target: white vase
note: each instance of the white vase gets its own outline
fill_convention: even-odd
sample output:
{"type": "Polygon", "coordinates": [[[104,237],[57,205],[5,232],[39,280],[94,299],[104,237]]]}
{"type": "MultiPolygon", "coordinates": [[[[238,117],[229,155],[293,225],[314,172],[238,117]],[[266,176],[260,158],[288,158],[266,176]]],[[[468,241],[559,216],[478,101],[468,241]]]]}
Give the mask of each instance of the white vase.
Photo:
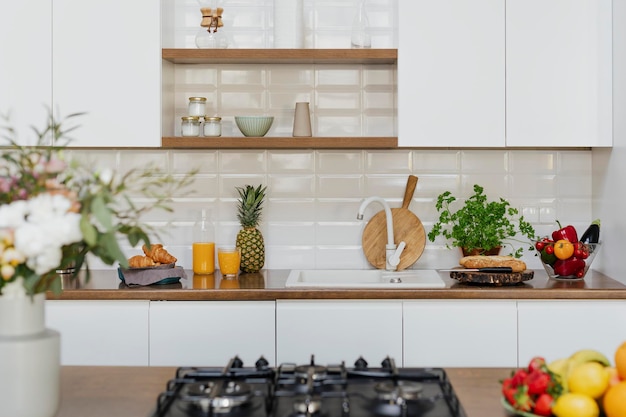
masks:
{"type": "Polygon", "coordinates": [[[58,411],[60,399],[60,334],[56,331],[45,328],[45,316],[44,312],[45,294],[38,294],[32,297],[22,293],[18,294],[8,292],[6,285],[0,298],[0,415],[16,417],[54,417],[58,411]]]}

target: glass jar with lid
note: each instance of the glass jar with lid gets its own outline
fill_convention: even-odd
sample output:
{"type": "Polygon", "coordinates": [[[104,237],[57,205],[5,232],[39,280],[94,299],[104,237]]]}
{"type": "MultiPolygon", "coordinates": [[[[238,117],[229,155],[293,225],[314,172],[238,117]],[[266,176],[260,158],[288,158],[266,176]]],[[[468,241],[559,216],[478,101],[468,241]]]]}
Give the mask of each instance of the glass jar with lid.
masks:
{"type": "Polygon", "coordinates": [[[181,135],[187,137],[192,137],[200,135],[200,118],[196,116],[183,116],[181,123],[181,135]]]}
{"type": "Polygon", "coordinates": [[[206,103],[207,99],[204,97],[190,97],[188,107],[188,116],[193,116],[204,117],[206,113],[206,103]]]}
{"type": "Polygon", "coordinates": [[[222,132],[221,125],[221,117],[214,116],[214,117],[204,117],[203,135],[206,137],[217,137],[221,136],[222,132]]]}

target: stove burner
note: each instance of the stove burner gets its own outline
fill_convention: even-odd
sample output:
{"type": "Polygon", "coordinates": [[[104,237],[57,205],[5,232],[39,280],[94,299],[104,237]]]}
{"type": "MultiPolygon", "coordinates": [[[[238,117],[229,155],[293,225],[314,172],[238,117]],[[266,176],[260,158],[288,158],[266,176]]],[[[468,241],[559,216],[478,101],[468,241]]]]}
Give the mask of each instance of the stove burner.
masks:
{"type": "Polygon", "coordinates": [[[193,383],[188,386],[186,395],[181,398],[192,407],[199,408],[202,412],[207,413],[211,412],[218,414],[229,413],[234,409],[242,406],[248,403],[252,395],[250,386],[246,383],[234,381],[210,381],[206,382],[193,383]]]}
{"type": "Polygon", "coordinates": [[[314,360],[314,356],[311,356],[311,360],[309,365],[304,365],[296,366],[294,373],[296,377],[303,381],[303,383],[307,383],[309,381],[317,381],[321,380],[325,378],[327,374],[327,367],[315,365],[314,360]]]}
{"type": "Polygon", "coordinates": [[[321,398],[313,398],[310,396],[306,396],[305,398],[301,398],[294,400],[293,405],[294,411],[298,414],[309,416],[315,414],[319,412],[321,408],[321,398]]]}
{"type": "Polygon", "coordinates": [[[419,399],[423,390],[422,384],[412,381],[393,381],[387,380],[376,384],[375,389],[380,400],[396,403],[400,400],[410,401],[419,399]]]}

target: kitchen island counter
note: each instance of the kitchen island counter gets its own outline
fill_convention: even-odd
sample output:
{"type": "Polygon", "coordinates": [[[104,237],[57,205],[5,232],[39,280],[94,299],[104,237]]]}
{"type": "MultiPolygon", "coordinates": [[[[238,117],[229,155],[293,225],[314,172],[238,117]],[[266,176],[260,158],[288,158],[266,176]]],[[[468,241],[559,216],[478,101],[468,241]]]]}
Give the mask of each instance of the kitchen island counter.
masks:
{"type": "MultiPolygon", "coordinates": [[[[63,366],[61,374],[61,389],[62,393],[61,406],[57,417],[73,417],[148,416],[155,410],[158,394],[164,391],[167,381],[174,378],[176,367],[127,367],[63,366]]],[[[500,403],[500,390],[499,381],[508,375],[511,369],[507,368],[450,368],[446,370],[456,393],[468,417],[502,417],[506,415],[500,403]]]]}
{"type": "Polygon", "coordinates": [[[626,285],[596,271],[590,271],[584,280],[551,280],[543,270],[535,270],[533,279],[516,285],[504,286],[480,285],[462,283],[450,278],[448,272],[439,272],[447,287],[438,289],[317,289],[285,288],[285,282],[290,270],[266,270],[253,274],[242,274],[235,280],[223,280],[218,271],[212,275],[195,275],[190,271],[186,271],[188,277],[173,284],[142,286],[129,286],[120,281],[115,270],[92,270],[90,281],[86,282],[83,277],[77,280],[64,279],[63,291],[59,296],[49,293],[47,299],[78,300],[186,300],[191,301],[210,300],[233,301],[293,299],[545,299],[603,299],[626,300],[626,285]]]}

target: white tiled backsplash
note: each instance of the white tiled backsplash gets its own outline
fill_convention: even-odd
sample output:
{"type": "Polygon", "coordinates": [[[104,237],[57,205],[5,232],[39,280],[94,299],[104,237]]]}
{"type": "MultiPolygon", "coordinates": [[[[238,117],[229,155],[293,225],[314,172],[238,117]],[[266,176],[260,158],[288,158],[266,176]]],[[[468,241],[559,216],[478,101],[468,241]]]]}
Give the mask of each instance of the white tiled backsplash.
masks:
{"type": "MultiPolygon", "coordinates": [[[[146,220],[161,230],[159,239],[179,260],[180,265],[191,267],[191,232],[194,221],[203,207],[212,207],[218,244],[232,244],[239,229],[236,213],[236,186],[266,184],[268,188],[261,226],[266,243],[266,269],[316,268],[365,268],[369,266],[361,248],[361,235],[367,220],[383,207],[375,204],[369,206],[363,222],[355,218],[362,198],[375,195],[385,198],[392,207],[400,207],[408,174],[415,174],[419,179],[414,197],[409,208],[419,217],[428,233],[438,216],[435,207],[436,196],[447,189],[460,197],[469,196],[475,183],[483,185],[490,199],[504,197],[521,210],[542,235],[550,233],[557,219],[583,230],[591,220],[591,150],[393,150],[123,150],[104,150],[74,151],[98,166],[125,169],[142,166],[149,161],[157,162],[174,174],[181,174],[193,167],[201,167],[194,183],[194,194],[177,197],[173,203],[174,212],[152,212],[146,220]]],[[[427,242],[426,250],[413,268],[442,268],[454,266],[460,256],[456,251],[446,249],[443,241],[427,242]]],[[[531,267],[541,268],[537,259],[529,252],[525,259],[531,267]]],[[[128,254],[136,254],[137,250],[127,247],[128,254]]],[[[94,263],[94,267],[108,267],[94,263]]]]}

